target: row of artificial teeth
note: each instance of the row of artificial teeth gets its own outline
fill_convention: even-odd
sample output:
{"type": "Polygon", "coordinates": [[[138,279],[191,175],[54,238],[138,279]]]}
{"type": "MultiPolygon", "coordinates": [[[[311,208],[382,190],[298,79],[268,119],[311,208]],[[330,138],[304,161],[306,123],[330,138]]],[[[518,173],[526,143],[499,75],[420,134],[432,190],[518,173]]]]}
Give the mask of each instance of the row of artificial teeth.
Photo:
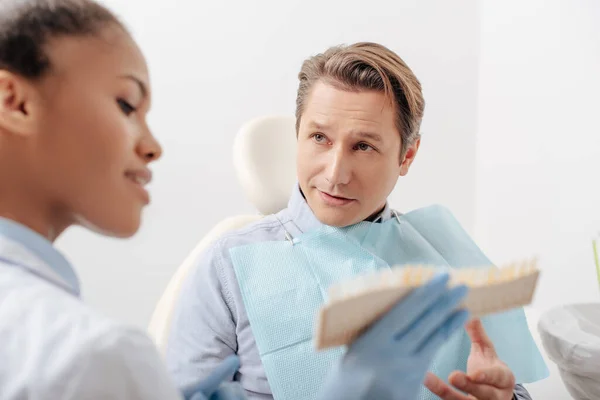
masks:
{"type": "Polygon", "coordinates": [[[368,291],[373,288],[404,287],[411,287],[418,286],[422,283],[432,278],[436,273],[445,268],[426,266],[407,266],[405,267],[396,267],[379,271],[375,273],[367,273],[349,280],[332,286],[329,293],[331,298],[343,298],[361,294],[368,291]]]}
{"type": "Polygon", "coordinates": [[[366,274],[345,282],[332,286],[329,293],[331,299],[350,297],[368,292],[373,288],[406,287],[417,287],[428,281],[438,272],[445,270],[450,273],[450,286],[464,284],[471,287],[491,285],[509,281],[531,274],[537,270],[537,260],[533,260],[520,263],[514,263],[501,268],[492,267],[480,268],[468,268],[454,269],[446,267],[414,266],[398,267],[385,270],[372,274],[366,274]]]}
{"type": "Polygon", "coordinates": [[[511,281],[534,273],[537,269],[537,260],[533,259],[519,263],[514,263],[498,268],[472,269],[457,270],[453,276],[452,283],[461,284],[465,284],[472,287],[479,286],[483,286],[511,281]]]}

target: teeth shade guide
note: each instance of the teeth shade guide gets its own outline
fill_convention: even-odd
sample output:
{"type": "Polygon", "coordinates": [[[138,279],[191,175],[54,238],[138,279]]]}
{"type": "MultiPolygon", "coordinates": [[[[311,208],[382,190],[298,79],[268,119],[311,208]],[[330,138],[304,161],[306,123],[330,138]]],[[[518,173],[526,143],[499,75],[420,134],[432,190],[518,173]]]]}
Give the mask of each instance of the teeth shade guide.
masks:
{"type": "Polygon", "coordinates": [[[315,337],[315,347],[320,350],[350,344],[366,329],[411,291],[427,282],[438,272],[445,271],[450,274],[450,287],[462,284],[471,288],[461,307],[468,309],[473,317],[480,317],[531,304],[540,272],[537,266],[537,260],[533,259],[500,267],[488,266],[473,268],[458,268],[436,267],[420,265],[397,267],[363,275],[357,278],[334,285],[329,289],[329,299],[319,312],[315,337]]]}

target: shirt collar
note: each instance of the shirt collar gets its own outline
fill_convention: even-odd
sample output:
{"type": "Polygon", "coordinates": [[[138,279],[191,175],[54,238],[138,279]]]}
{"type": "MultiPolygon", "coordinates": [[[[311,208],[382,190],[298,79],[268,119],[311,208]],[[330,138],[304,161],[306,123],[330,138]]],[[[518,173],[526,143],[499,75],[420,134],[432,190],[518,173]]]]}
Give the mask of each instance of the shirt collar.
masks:
{"type": "Polygon", "coordinates": [[[394,217],[395,217],[394,212],[391,208],[387,202],[386,203],[383,210],[376,215],[372,220],[372,222],[377,223],[381,223],[386,221],[394,217]]]}
{"type": "Polygon", "coordinates": [[[36,232],[23,225],[8,219],[0,218],[0,238],[4,239],[2,249],[0,256],[6,261],[26,269],[54,283],[65,287],[78,296],[80,291],[80,286],[78,278],[70,263],[66,259],[52,244],[50,241],[36,232]]]}
{"type": "MultiPolygon", "coordinates": [[[[287,209],[294,224],[299,228],[301,232],[307,232],[317,228],[323,225],[316,217],[306,201],[301,191],[298,183],[296,183],[291,194],[287,209]]],[[[385,222],[394,216],[393,211],[387,202],[384,208],[372,221],[375,223],[385,222]]]]}

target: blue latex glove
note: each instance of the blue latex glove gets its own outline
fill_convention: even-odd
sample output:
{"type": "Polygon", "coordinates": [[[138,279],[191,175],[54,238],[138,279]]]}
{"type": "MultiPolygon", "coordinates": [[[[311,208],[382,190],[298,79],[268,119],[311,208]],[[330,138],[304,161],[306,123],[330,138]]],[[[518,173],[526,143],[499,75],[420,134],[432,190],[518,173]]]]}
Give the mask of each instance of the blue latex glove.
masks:
{"type": "Polygon", "coordinates": [[[240,364],[239,360],[237,356],[230,356],[218,365],[211,375],[205,379],[197,383],[187,387],[182,390],[182,394],[185,400],[245,400],[246,398],[244,390],[239,383],[229,381],[239,368],[240,364]]]}
{"type": "Polygon", "coordinates": [[[439,349],[453,333],[463,326],[468,319],[468,311],[457,309],[467,293],[466,286],[458,286],[452,289],[447,288],[449,277],[446,272],[435,277],[428,283],[414,290],[370,328],[349,347],[347,352],[340,362],[329,375],[319,396],[321,400],[344,399],[413,400],[417,399],[430,364],[439,349]]]}

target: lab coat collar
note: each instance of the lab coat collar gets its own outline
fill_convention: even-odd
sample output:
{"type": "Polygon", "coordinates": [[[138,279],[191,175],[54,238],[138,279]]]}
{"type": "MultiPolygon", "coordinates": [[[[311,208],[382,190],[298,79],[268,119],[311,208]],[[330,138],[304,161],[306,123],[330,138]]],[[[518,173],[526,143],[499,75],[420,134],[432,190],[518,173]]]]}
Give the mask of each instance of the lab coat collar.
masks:
{"type": "MultiPolygon", "coordinates": [[[[314,214],[301,191],[298,183],[296,183],[294,187],[288,203],[288,209],[295,224],[302,232],[308,232],[323,225],[314,214]]],[[[383,210],[371,220],[376,223],[380,222],[384,222],[395,216],[394,215],[392,210],[387,202],[383,210]]]]}
{"type": "Polygon", "coordinates": [[[70,264],[62,254],[47,239],[25,226],[8,219],[0,218],[0,261],[22,268],[35,275],[63,288],[77,296],[80,294],[80,287],[78,278],[70,264]]]}

